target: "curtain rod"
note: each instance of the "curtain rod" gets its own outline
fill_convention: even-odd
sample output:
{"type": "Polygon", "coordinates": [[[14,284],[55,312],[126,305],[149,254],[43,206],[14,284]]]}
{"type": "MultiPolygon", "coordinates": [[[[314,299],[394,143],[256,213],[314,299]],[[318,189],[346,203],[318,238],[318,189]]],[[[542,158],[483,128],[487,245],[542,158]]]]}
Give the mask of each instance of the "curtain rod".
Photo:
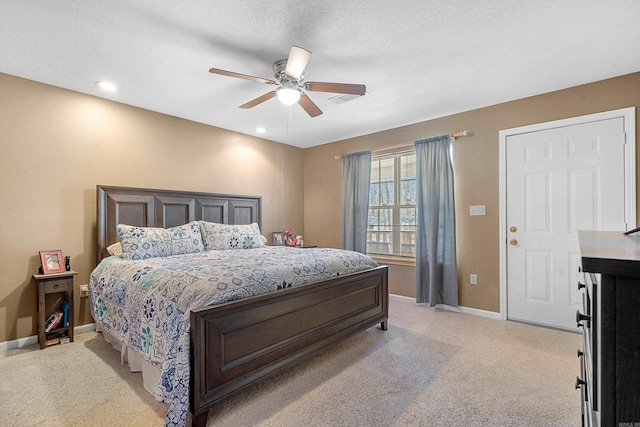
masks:
{"type": "MultiPolygon", "coordinates": [[[[387,147],[373,150],[370,151],[373,153],[381,152],[385,151],[411,147],[415,144],[410,143],[408,144],[401,144],[387,147]]],[[[457,138],[469,136],[473,136],[473,131],[464,130],[462,131],[454,132],[449,135],[454,142],[457,138]]],[[[333,159],[340,160],[345,155],[335,155],[333,159]]]]}

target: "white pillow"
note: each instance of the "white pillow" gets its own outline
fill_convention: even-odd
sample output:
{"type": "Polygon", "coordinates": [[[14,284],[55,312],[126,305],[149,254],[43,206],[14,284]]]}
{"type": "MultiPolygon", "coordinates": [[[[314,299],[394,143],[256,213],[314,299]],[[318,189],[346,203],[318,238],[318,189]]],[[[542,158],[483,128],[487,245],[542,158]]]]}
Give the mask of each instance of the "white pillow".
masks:
{"type": "Polygon", "coordinates": [[[122,247],[119,241],[107,247],[106,249],[109,255],[114,256],[122,257],[123,255],[122,247]]]}
{"type": "Polygon", "coordinates": [[[261,233],[257,223],[237,225],[222,224],[204,221],[199,221],[204,246],[206,250],[247,249],[265,247],[267,240],[261,233]]]}

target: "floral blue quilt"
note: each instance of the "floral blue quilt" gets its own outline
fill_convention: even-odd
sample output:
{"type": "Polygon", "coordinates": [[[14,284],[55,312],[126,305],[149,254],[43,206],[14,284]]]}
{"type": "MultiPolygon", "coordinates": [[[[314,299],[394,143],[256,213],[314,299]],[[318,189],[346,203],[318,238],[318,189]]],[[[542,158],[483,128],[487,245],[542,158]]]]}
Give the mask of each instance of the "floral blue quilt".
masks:
{"type": "Polygon", "coordinates": [[[316,282],[376,267],[375,261],[357,252],[324,248],[293,248],[284,246],[237,250],[214,250],[201,253],[154,258],[141,261],[128,261],[115,256],[105,258],[93,271],[90,278],[90,298],[92,313],[97,323],[161,370],[161,380],[156,392],[156,400],[170,404],[165,426],[184,426],[187,420],[189,389],[189,318],[191,309],[316,282]]]}

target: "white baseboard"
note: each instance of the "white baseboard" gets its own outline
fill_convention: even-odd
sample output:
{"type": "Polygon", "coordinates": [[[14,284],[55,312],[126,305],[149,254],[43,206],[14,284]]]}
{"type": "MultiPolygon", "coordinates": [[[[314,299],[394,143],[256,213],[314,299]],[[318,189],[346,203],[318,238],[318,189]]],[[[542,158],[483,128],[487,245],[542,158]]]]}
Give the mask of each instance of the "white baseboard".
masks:
{"type": "Polygon", "coordinates": [[[0,343],[0,353],[11,349],[20,348],[38,343],[38,335],[26,337],[10,341],[0,343]]]}
{"type": "MultiPolygon", "coordinates": [[[[21,348],[26,346],[33,345],[38,343],[38,338],[37,334],[32,336],[26,337],[0,343],[0,352],[2,352],[13,349],[17,348],[21,348]]],[[[92,331],[96,329],[96,323],[91,323],[75,327],[74,328],[74,334],[78,334],[92,331]]]]}
{"type": "MultiPolygon", "coordinates": [[[[473,308],[460,306],[459,307],[455,307],[443,304],[439,304],[434,308],[445,310],[457,312],[479,316],[497,320],[501,320],[500,313],[473,308]]],[[[415,298],[408,297],[400,295],[393,294],[389,294],[390,298],[413,302],[415,303],[415,298]]]]}
{"type": "Polygon", "coordinates": [[[414,302],[415,304],[415,298],[413,298],[401,295],[393,294],[389,294],[389,297],[394,299],[403,300],[409,302],[414,302]]]}
{"type": "Polygon", "coordinates": [[[96,329],[96,323],[89,323],[91,324],[87,324],[76,327],[74,327],[74,334],[79,334],[87,332],[95,331],[96,329]]]}
{"type": "Polygon", "coordinates": [[[438,304],[435,308],[439,309],[457,312],[488,318],[496,320],[502,320],[500,314],[500,313],[473,308],[461,306],[455,307],[443,304],[438,304]]]}

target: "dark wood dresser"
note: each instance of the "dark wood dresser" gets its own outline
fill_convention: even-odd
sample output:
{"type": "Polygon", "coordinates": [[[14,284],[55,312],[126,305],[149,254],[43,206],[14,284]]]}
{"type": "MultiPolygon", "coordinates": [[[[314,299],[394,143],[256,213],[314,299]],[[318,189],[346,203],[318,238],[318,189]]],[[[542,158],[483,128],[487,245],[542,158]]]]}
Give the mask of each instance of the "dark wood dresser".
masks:
{"type": "Polygon", "coordinates": [[[581,390],[583,426],[619,427],[640,425],[640,235],[625,236],[622,232],[580,231],[579,239],[583,273],[578,287],[583,290],[583,308],[575,314],[578,326],[583,328],[583,349],[577,351],[580,362],[580,374],[576,381],[576,388],[581,390]]]}

